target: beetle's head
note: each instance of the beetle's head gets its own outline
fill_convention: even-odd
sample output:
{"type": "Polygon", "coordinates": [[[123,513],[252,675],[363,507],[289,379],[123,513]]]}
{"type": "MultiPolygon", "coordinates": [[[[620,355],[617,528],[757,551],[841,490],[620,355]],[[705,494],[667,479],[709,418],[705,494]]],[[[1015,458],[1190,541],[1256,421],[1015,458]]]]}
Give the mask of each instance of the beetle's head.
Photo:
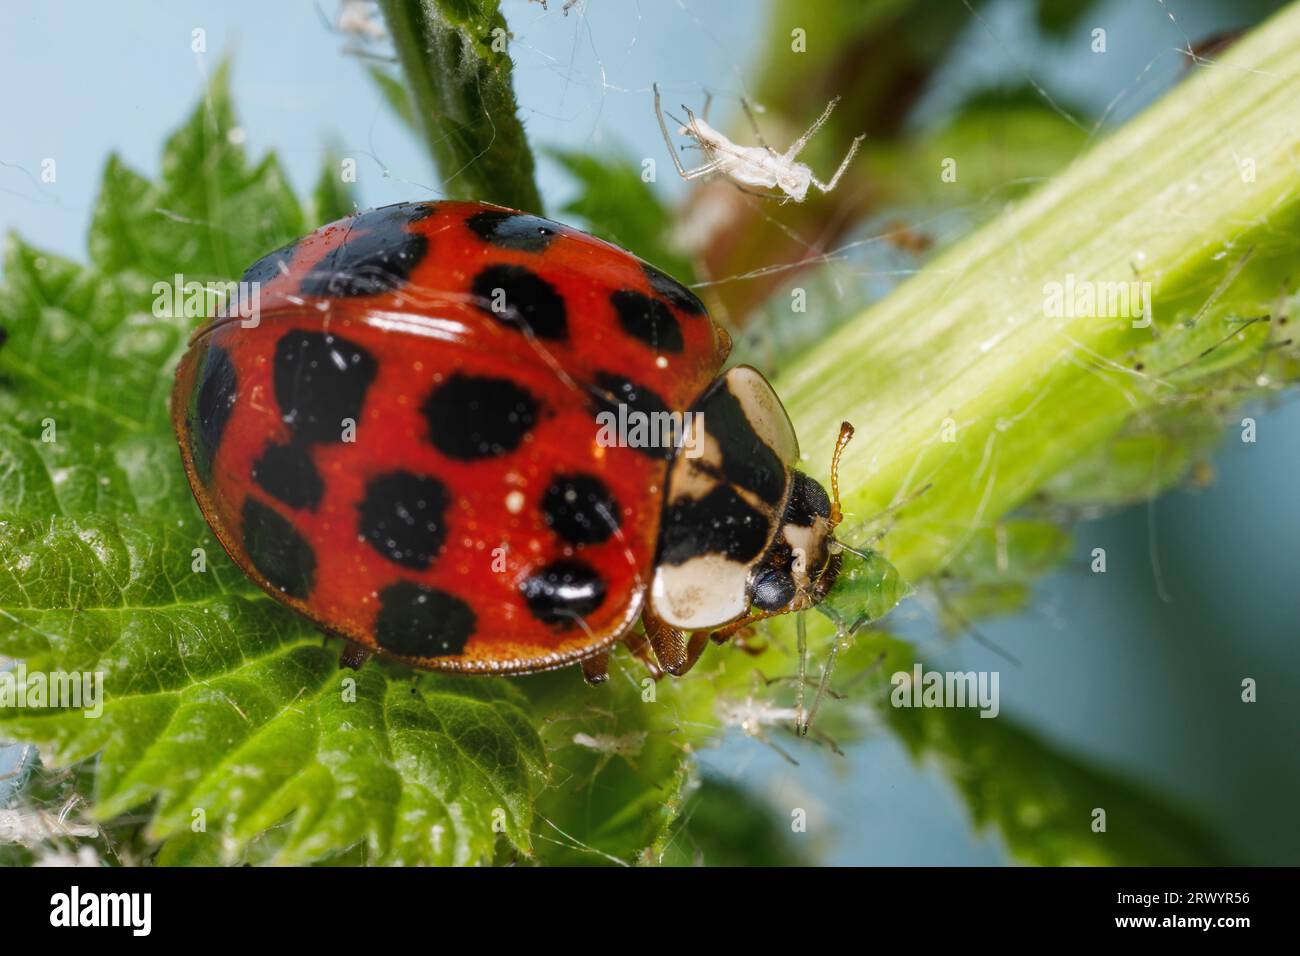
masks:
{"type": "Polygon", "coordinates": [[[804,610],[821,602],[834,584],[839,572],[841,556],[833,534],[842,517],[838,485],[838,466],[843,451],[853,434],[852,425],[843,422],[831,466],[831,494],[816,480],[800,472],[795,472],[787,505],[775,538],[761,562],[754,568],[751,587],[753,609],[771,614],[804,610]]]}

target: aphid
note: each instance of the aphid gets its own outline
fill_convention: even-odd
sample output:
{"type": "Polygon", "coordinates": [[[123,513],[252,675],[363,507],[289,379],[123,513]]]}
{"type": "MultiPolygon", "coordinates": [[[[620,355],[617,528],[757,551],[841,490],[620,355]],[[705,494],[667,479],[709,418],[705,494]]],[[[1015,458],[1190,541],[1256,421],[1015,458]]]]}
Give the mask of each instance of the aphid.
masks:
{"type": "Polygon", "coordinates": [[[852,429],[844,424],[831,467],[831,492],[793,467],[800,454],[793,427],[772,388],[756,369],[740,365],[720,374],[731,343],[689,289],[631,254],[557,222],[477,202],[403,203],[342,219],[265,256],[245,270],[243,283],[258,283],[259,320],[217,316],[195,335],[178,369],[171,411],[185,469],[201,510],[224,548],[259,587],[364,653],[344,656],[356,666],[372,651],[430,670],[519,674],[580,662],[589,682],[605,680],[611,646],[620,641],[676,676],[690,668],[712,635],[720,641],[757,620],[819,604],[840,570],[838,462],[852,429]],[[610,421],[667,422],[695,415],[691,447],[609,428],[610,421]]]}
{"type": "Polygon", "coordinates": [[[706,156],[706,162],[692,169],[685,168],[669,134],[661,104],[659,87],[654,83],[655,109],[662,134],[679,175],[686,181],[715,173],[725,176],[739,185],[765,189],[777,189],[796,202],[803,202],[811,185],[826,194],[835,188],[865,137],[862,133],[854,139],[846,155],[830,181],[823,183],[814,176],[809,166],[796,160],[811,138],[824,124],[839,101],[838,97],[830,101],[821,115],[784,153],[780,153],[765,143],[749,104],[742,99],[742,106],[755,134],[757,146],[740,146],[708,124],[706,118],[696,116],[686,105],[681,106],[688,118],[686,123],[679,122],[678,134],[691,137],[706,156]]]}

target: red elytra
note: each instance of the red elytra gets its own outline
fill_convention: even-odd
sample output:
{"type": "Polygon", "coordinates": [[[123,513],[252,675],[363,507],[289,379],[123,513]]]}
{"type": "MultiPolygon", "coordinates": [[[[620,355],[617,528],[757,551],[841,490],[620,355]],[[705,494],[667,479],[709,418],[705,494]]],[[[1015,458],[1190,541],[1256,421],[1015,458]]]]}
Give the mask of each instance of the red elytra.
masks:
{"type": "Polygon", "coordinates": [[[465,672],[530,672],[593,657],[630,631],[643,609],[658,536],[667,459],[654,450],[600,443],[593,413],[623,403],[632,408],[684,410],[716,379],[730,344],[688,289],[619,248],[549,220],[478,203],[438,202],[389,206],[328,225],[250,266],[243,280],[260,283],[257,322],[215,319],[197,333],[177,372],[172,415],[187,473],[200,508],[227,552],[258,586],[332,634],[420,667],[465,672]]]}

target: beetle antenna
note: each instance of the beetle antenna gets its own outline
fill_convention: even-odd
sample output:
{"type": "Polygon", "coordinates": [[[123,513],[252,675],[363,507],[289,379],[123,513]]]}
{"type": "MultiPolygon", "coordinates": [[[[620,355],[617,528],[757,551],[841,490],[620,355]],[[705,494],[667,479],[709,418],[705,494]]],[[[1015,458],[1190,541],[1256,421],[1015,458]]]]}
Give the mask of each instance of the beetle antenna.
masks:
{"type": "Polygon", "coordinates": [[[854,427],[845,420],[841,425],[833,454],[831,466],[831,488],[832,502],[830,514],[830,523],[832,528],[839,525],[842,519],[839,488],[839,466],[842,455],[847,445],[854,435],[854,427]]]}

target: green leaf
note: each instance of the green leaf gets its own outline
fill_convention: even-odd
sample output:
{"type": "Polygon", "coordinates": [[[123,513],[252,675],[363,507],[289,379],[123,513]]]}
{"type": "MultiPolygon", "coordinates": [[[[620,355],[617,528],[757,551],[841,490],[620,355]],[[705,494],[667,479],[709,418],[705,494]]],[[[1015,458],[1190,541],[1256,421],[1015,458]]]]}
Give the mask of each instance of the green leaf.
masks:
{"type": "Polygon", "coordinates": [[[1032,86],[988,91],[963,103],[958,111],[939,128],[916,134],[880,150],[867,152],[868,174],[891,191],[890,199],[903,204],[922,204],[936,211],[960,210],[962,215],[978,219],[990,216],[1000,210],[1006,202],[1030,192],[1045,177],[1065,167],[1087,145],[1087,132],[1052,108],[1032,86]],[[958,163],[956,179],[940,175],[946,161],[958,163]],[[915,170],[933,171],[933,175],[915,176],[915,170]]]}
{"type": "Polygon", "coordinates": [[[328,223],[354,214],[358,209],[355,192],[350,183],[345,182],[341,174],[341,158],[332,150],[327,153],[325,163],[313,193],[312,200],[313,221],[318,224],[328,223]]]}
{"type": "Polygon", "coordinates": [[[539,795],[534,842],[540,861],[550,865],[632,864],[657,862],[656,848],[680,811],[683,791],[690,779],[689,750],[679,722],[684,713],[678,692],[690,690],[689,682],[655,684],[641,664],[620,652],[612,661],[610,680],[598,689],[575,688],[571,674],[556,672],[524,678],[518,682],[542,718],[541,725],[555,785],[539,795]]]}
{"type": "Polygon", "coordinates": [[[900,736],[916,761],[937,764],[960,792],[977,828],[996,827],[1015,858],[1039,865],[1104,865],[1137,866],[1223,865],[1235,862],[1219,842],[1184,810],[1116,773],[1095,766],[1042,739],[1003,713],[987,719],[975,708],[891,706],[890,675],[911,672],[916,659],[908,645],[881,635],[871,652],[887,654],[883,667],[878,671],[876,701],[890,728],[900,736]],[[1094,809],[1105,809],[1105,832],[1093,831],[1094,809]]]}
{"type": "Polygon", "coordinates": [[[733,783],[706,774],[686,797],[682,811],[662,853],[662,861],[665,865],[746,866],[805,866],[813,864],[791,839],[789,823],[752,793],[733,783]]]}
{"type": "Polygon", "coordinates": [[[1079,24],[1084,14],[1092,10],[1093,4],[1076,0],[1035,0],[1034,6],[1035,18],[1040,29],[1052,36],[1063,38],[1079,24]]]}
{"type": "Polygon", "coordinates": [[[410,95],[400,79],[389,70],[378,66],[370,66],[367,71],[382,97],[409,132],[419,136],[421,129],[410,95]]]}
{"type": "Polygon", "coordinates": [[[162,174],[157,182],[147,182],[113,155],[108,162],[89,236],[91,260],[105,275],[133,269],[153,280],[168,280],[176,271],[198,280],[237,278],[244,268],[259,256],[305,231],[307,224],[277,159],[271,154],[255,165],[248,164],[228,90],[229,66],[224,62],[214,74],[204,104],[168,141],[163,151],[162,174]]]}
{"type": "MultiPolygon", "coordinates": [[[[196,114],[167,144],[159,181],[148,181],[110,159],[91,233],[92,263],[84,267],[7,239],[0,325],[8,333],[0,362],[0,655],[22,658],[32,689],[50,672],[91,673],[103,681],[102,716],[90,717],[77,707],[0,708],[0,737],[40,743],[47,765],[64,766],[95,757],[92,815],[103,821],[145,809],[144,845],[162,845],[159,862],[269,862],[472,863],[493,860],[503,837],[513,853],[530,854],[534,798],[544,781],[546,758],[520,690],[503,680],[422,675],[373,662],[358,673],[338,670],[336,653],[307,622],[263,595],[231,564],[196,511],[167,418],[171,378],[193,321],[156,308],[154,282],[236,278],[248,262],[303,232],[307,220],[271,157],[250,166],[240,147],[222,68],[196,114]]],[[[350,212],[351,201],[329,166],[312,203],[317,218],[350,212]]]]}
{"type": "Polygon", "coordinates": [[[1050,522],[1021,518],[1011,518],[986,528],[973,529],[964,549],[945,569],[952,576],[974,583],[1027,582],[1048,572],[1067,556],[1070,545],[1069,535],[1057,525],[1050,522]]]}

